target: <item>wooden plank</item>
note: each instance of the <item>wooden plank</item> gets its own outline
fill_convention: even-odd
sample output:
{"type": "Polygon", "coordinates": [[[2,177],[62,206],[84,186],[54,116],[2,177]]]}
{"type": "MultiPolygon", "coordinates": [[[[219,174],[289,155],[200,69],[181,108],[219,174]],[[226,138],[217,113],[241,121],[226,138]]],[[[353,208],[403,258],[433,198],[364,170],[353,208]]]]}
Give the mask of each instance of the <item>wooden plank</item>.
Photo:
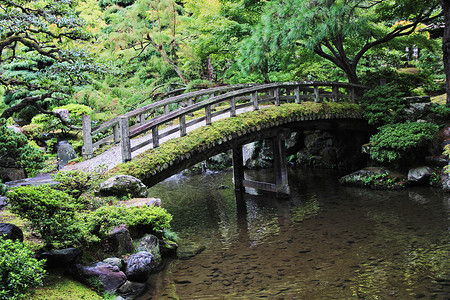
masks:
{"type": "Polygon", "coordinates": [[[152,129],[152,136],[153,144],[153,148],[155,148],[159,147],[159,141],[158,126],[154,126],[152,129]]]}
{"type": "Polygon", "coordinates": [[[277,86],[274,90],[275,105],[277,106],[281,105],[280,104],[279,88],[277,86]]]}
{"type": "Polygon", "coordinates": [[[180,136],[185,136],[186,134],[186,120],[185,115],[183,115],[179,117],[180,129],[180,136]]]}
{"type": "Polygon", "coordinates": [[[211,125],[212,120],[211,111],[211,105],[207,105],[205,108],[206,124],[207,125],[211,125]]]}
{"type": "Polygon", "coordinates": [[[131,147],[131,152],[133,152],[152,143],[152,139],[149,139],[144,141],[139,144],[138,144],[133,147],[131,147]]]}
{"type": "Polygon", "coordinates": [[[230,102],[230,117],[235,117],[236,115],[236,97],[231,97],[230,102]]]}
{"type": "Polygon", "coordinates": [[[82,151],[83,157],[88,158],[92,157],[93,153],[93,148],[91,130],[91,119],[89,115],[83,115],[82,118],[83,144],[82,151]]]}
{"type": "Polygon", "coordinates": [[[253,105],[253,109],[255,110],[259,110],[258,99],[258,92],[256,91],[251,93],[251,101],[253,105]]]}
{"type": "Polygon", "coordinates": [[[317,85],[314,85],[314,101],[316,102],[320,102],[320,100],[319,89],[317,85]]]}
{"type": "Polygon", "coordinates": [[[102,139],[92,144],[93,149],[95,149],[108,142],[112,140],[113,140],[114,136],[112,135],[108,135],[110,136],[105,137],[102,139]]]}
{"type": "Polygon", "coordinates": [[[297,86],[295,89],[295,103],[299,104],[300,102],[300,88],[297,86]]]}
{"type": "Polygon", "coordinates": [[[113,126],[113,133],[114,143],[116,144],[120,142],[120,130],[119,125],[118,123],[113,126]]]}
{"type": "Polygon", "coordinates": [[[262,190],[264,191],[275,192],[277,191],[276,185],[272,183],[269,183],[256,181],[245,179],[244,179],[242,184],[243,184],[244,187],[252,188],[262,190]]]}
{"type": "Polygon", "coordinates": [[[244,172],[243,159],[242,146],[238,146],[238,147],[232,149],[232,153],[233,173],[233,179],[234,187],[236,191],[240,191],[244,189],[244,184],[243,186],[244,178],[244,172]]]}
{"type": "Polygon", "coordinates": [[[125,162],[131,160],[131,148],[129,134],[129,121],[128,117],[122,116],[119,117],[119,122],[121,137],[120,146],[121,144],[122,161],[125,162]]]}

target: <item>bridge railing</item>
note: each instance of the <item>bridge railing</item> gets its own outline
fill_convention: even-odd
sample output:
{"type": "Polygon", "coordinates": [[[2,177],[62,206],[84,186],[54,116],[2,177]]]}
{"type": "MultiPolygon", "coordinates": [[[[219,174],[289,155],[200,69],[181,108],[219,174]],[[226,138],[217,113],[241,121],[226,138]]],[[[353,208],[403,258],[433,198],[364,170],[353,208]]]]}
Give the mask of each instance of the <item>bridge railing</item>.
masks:
{"type": "Polygon", "coordinates": [[[153,148],[158,147],[161,139],[178,132],[180,136],[187,135],[188,128],[202,122],[207,125],[211,124],[214,117],[228,113],[231,118],[248,107],[257,111],[262,103],[266,105],[272,103],[279,106],[281,102],[291,102],[299,103],[306,101],[322,102],[324,99],[337,102],[343,99],[354,102],[356,98],[358,89],[365,89],[366,87],[349,83],[304,81],[300,82],[275,83],[256,85],[239,85],[202,90],[168,98],[127,113],[100,125],[92,130],[89,116],[83,116],[83,137],[84,141],[83,154],[86,158],[91,156],[94,149],[107,142],[112,140],[117,144],[120,140],[123,161],[130,161],[132,153],[141,148],[152,144],[153,148]],[[109,129],[113,128],[112,134],[92,144],[92,135],[109,129]],[[145,139],[132,147],[129,139],[143,134],[152,131],[151,138],[145,139]],[[158,110],[163,108],[162,114],[146,120],[158,110]],[[171,122],[177,122],[177,126],[167,126],[171,122]],[[176,109],[171,111],[170,106],[176,109]],[[201,101],[195,102],[195,98],[201,101]]]}

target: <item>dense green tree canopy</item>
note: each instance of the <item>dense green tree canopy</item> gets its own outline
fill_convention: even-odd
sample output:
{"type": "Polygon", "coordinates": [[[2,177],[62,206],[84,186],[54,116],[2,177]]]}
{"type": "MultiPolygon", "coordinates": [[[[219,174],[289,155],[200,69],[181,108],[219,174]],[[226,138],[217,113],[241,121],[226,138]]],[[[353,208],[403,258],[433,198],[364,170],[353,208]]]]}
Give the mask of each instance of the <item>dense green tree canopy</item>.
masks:
{"type": "Polygon", "coordinates": [[[81,43],[74,44],[74,41],[88,41],[91,35],[86,29],[86,23],[79,18],[75,10],[76,1],[66,0],[1,0],[0,8],[0,83],[6,90],[5,102],[10,106],[2,112],[2,117],[7,118],[20,111],[31,106],[42,112],[51,113],[47,108],[50,103],[58,103],[73,91],[73,87],[87,82],[90,73],[102,71],[98,64],[94,64],[87,51],[81,48],[81,43]]]}
{"type": "Polygon", "coordinates": [[[358,83],[357,66],[363,56],[372,48],[388,42],[395,38],[408,35],[414,32],[420,23],[432,20],[438,16],[440,12],[438,9],[439,1],[395,0],[278,0],[268,4],[259,24],[255,29],[252,36],[243,47],[243,54],[244,64],[258,68],[264,72],[267,70],[268,58],[271,52],[295,51],[300,47],[308,49],[321,57],[330,61],[345,72],[350,82],[358,83]]]}

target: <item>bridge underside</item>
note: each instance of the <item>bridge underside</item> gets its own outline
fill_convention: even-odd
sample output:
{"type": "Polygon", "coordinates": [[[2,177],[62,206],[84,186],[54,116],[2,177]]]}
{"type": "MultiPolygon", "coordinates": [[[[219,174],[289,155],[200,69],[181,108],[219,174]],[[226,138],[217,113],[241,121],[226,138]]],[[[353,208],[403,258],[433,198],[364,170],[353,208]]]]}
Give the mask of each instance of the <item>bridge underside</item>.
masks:
{"type": "Polygon", "coordinates": [[[222,139],[210,145],[206,145],[200,149],[192,151],[183,156],[174,158],[171,162],[159,167],[150,174],[149,173],[139,176],[142,181],[149,187],[158,183],[169,177],[211,157],[229,150],[233,150],[234,181],[236,190],[241,190],[245,187],[250,187],[275,192],[281,196],[289,194],[289,187],[287,181],[287,175],[285,149],[285,138],[288,137],[289,133],[310,130],[344,131],[349,132],[372,132],[373,128],[369,126],[365,120],[350,118],[337,118],[333,119],[323,119],[304,121],[306,120],[288,122],[264,129],[246,132],[240,132],[222,139]],[[244,177],[242,161],[242,146],[249,143],[268,139],[272,140],[274,147],[274,169],[276,176],[276,183],[264,183],[247,180],[244,177]]]}

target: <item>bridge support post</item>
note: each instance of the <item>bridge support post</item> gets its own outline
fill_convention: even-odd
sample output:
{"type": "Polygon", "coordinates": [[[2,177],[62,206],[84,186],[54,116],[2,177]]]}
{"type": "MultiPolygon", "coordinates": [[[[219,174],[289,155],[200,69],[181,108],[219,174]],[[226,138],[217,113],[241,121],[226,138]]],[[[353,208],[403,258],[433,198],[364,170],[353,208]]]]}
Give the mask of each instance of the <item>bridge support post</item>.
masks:
{"type": "Polygon", "coordinates": [[[236,191],[244,191],[244,173],[243,158],[242,145],[240,145],[232,149],[233,174],[233,177],[234,187],[236,191]]]}
{"type": "Polygon", "coordinates": [[[91,158],[93,154],[93,147],[91,131],[91,119],[89,115],[83,115],[82,118],[83,137],[83,141],[82,154],[84,158],[91,158]]]}
{"type": "Polygon", "coordinates": [[[288,182],[288,175],[287,170],[286,159],[285,138],[286,140],[285,134],[289,134],[289,130],[285,132],[280,132],[273,140],[274,167],[275,171],[276,181],[276,191],[277,197],[284,197],[290,194],[290,188],[288,182]]]}
{"type": "Polygon", "coordinates": [[[121,138],[120,143],[122,155],[122,160],[123,162],[130,161],[131,159],[131,147],[129,135],[129,124],[128,117],[124,116],[120,116],[119,118],[119,122],[121,138]]]}

